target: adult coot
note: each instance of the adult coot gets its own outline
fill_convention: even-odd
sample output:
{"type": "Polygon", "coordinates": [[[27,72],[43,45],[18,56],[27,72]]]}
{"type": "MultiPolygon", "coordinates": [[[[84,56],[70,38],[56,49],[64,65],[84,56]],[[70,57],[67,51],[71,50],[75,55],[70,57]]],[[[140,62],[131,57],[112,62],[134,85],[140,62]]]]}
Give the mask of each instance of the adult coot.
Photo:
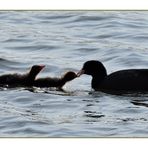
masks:
{"type": "Polygon", "coordinates": [[[0,78],[0,86],[7,86],[5,85],[12,86],[29,86],[33,85],[33,83],[37,75],[45,66],[43,65],[33,65],[31,69],[28,73],[24,74],[17,74],[19,73],[9,74],[1,75],[0,78]]]}
{"type": "Polygon", "coordinates": [[[76,78],[77,76],[74,72],[70,71],[66,73],[60,78],[53,78],[49,77],[43,78],[39,78],[34,81],[34,86],[39,87],[53,87],[62,88],[66,82],[70,81],[76,78]]]}
{"type": "Polygon", "coordinates": [[[130,69],[117,71],[107,75],[107,72],[104,66],[101,62],[93,60],[92,60],[84,63],[83,67],[77,74],[77,76],[79,76],[83,74],[91,75],[92,76],[92,80],[91,85],[93,89],[105,92],[119,93],[135,92],[139,92],[148,91],[148,69],[130,69]]]}

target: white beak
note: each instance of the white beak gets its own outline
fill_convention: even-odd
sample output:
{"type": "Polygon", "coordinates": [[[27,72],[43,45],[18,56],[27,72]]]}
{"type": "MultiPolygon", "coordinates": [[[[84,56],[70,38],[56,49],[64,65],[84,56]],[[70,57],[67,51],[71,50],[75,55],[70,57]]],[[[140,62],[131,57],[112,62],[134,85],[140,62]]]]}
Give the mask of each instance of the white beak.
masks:
{"type": "Polygon", "coordinates": [[[77,73],[77,77],[80,77],[83,73],[84,75],[85,70],[81,70],[77,73]]]}

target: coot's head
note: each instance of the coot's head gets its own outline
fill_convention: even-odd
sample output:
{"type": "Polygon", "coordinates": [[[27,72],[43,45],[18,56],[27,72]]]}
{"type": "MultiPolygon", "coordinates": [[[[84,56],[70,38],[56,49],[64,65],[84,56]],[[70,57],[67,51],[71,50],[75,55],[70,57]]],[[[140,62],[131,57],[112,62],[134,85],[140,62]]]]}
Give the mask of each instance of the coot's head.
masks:
{"type": "Polygon", "coordinates": [[[101,62],[95,60],[92,60],[85,62],[82,68],[77,74],[78,77],[82,75],[83,74],[92,75],[90,76],[103,75],[107,75],[107,74],[106,70],[104,66],[101,62]]]}
{"type": "Polygon", "coordinates": [[[29,73],[29,78],[34,79],[35,79],[35,78],[40,71],[46,66],[44,65],[33,65],[29,73]]]}
{"type": "Polygon", "coordinates": [[[71,71],[70,71],[66,73],[65,73],[63,77],[62,77],[66,83],[67,82],[70,81],[76,78],[77,76],[77,74],[71,71]]]}

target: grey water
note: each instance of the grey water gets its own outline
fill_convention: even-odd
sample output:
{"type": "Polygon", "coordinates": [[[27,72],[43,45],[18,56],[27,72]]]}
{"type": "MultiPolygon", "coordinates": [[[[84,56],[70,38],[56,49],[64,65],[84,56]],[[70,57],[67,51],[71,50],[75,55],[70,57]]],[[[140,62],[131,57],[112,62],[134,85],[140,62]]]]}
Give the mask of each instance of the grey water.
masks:
{"type": "MultiPolygon", "coordinates": [[[[11,73],[24,73],[28,71],[33,64],[46,64],[45,69],[37,77],[44,77],[48,76],[55,77],[59,77],[67,71],[71,71],[78,72],[82,67],[83,63],[89,60],[100,60],[105,66],[108,73],[123,69],[136,68],[148,68],[148,11],[0,11],[0,74],[11,73]]],[[[64,91],[49,88],[25,88],[21,87],[17,88],[0,88],[0,137],[148,137],[148,94],[122,95],[113,95],[95,91],[91,89],[91,76],[84,75],[64,85],[64,91]]]]}

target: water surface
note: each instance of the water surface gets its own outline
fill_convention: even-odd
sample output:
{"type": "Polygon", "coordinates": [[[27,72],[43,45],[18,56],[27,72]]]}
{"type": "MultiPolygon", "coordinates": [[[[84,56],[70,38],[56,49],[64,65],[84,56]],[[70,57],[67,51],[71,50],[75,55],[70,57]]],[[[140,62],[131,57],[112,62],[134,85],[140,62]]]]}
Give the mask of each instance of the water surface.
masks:
{"type": "MultiPolygon", "coordinates": [[[[38,77],[49,76],[60,76],[67,71],[72,70],[76,72],[81,69],[84,62],[88,60],[99,60],[105,64],[108,74],[117,70],[131,68],[148,68],[148,11],[0,11],[0,74],[18,72],[22,73],[28,70],[34,64],[46,64],[45,70],[40,73],[38,77]]],[[[148,137],[148,94],[139,94],[123,96],[112,95],[93,91],[90,84],[91,80],[90,76],[85,75],[68,83],[64,87],[65,92],[52,89],[26,88],[13,88],[9,89],[1,88],[0,93],[0,137],[148,137]]]]}

